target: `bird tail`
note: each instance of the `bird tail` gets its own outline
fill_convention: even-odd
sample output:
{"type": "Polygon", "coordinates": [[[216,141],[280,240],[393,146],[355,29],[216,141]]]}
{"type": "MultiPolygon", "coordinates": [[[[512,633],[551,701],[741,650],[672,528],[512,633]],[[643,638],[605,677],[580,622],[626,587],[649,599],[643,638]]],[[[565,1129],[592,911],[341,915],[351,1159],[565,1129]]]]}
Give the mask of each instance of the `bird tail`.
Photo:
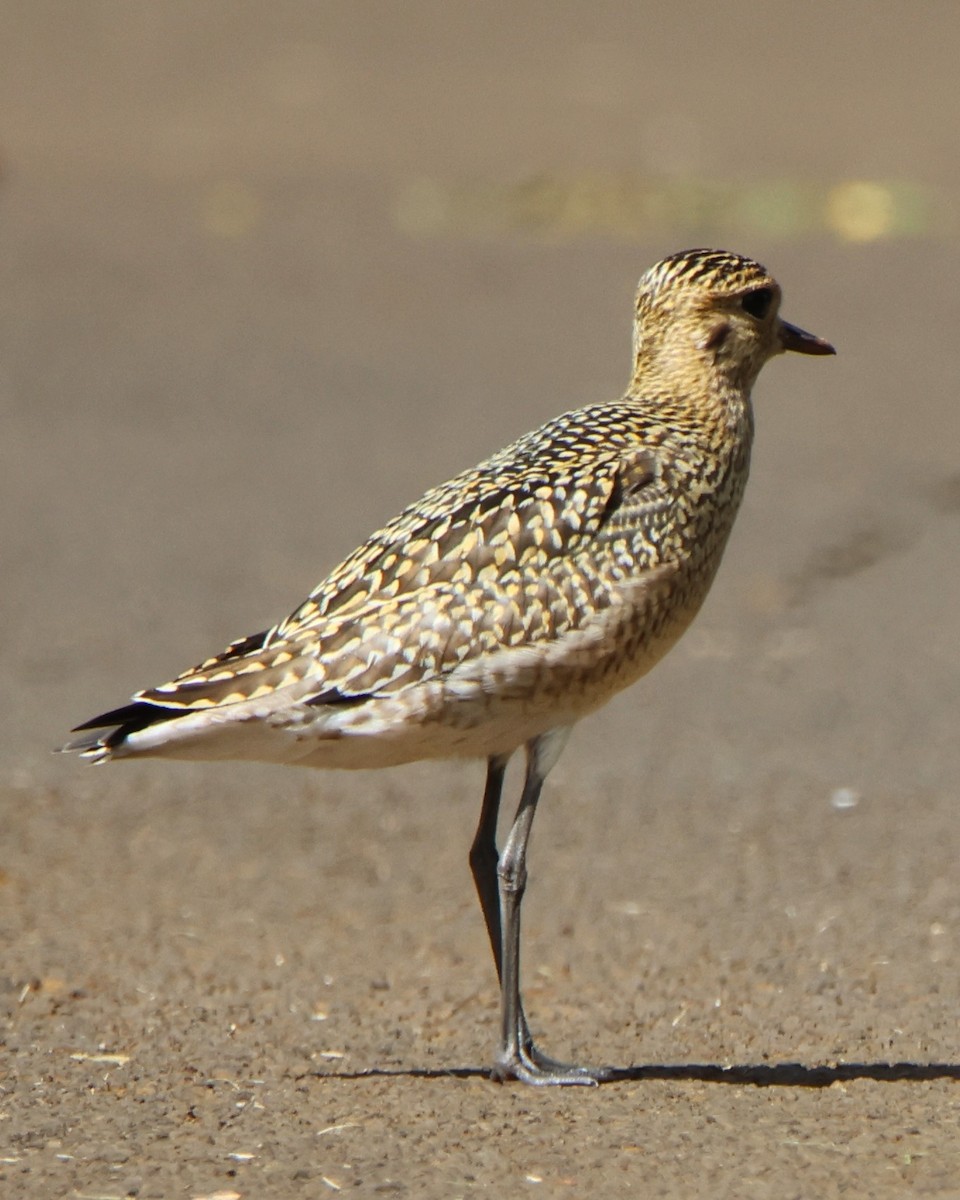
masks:
{"type": "Polygon", "coordinates": [[[73,732],[83,732],[84,736],[71,740],[57,748],[57,752],[68,753],[75,752],[92,763],[106,762],[120,752],[131,735],[158,723],[181,718],[189,711],[181,707],[169,707],[141,700],[135,700],[128,705],[99,715],[74,728],[73,732]]]}

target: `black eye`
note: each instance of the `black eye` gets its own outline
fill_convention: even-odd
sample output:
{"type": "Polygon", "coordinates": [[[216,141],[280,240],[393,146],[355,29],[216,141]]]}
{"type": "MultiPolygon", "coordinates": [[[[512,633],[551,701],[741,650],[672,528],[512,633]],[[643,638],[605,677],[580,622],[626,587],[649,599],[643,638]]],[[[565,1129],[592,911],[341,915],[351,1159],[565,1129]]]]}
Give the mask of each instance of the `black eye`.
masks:
{"type": "Polygon", "coordinates": [[[771,288],[765,287],[760,287],[746,294],[741,301],[742,308],[749,314],[759,320],[763,319],[768,312],[773,299],[773,292],[771,288]]]}

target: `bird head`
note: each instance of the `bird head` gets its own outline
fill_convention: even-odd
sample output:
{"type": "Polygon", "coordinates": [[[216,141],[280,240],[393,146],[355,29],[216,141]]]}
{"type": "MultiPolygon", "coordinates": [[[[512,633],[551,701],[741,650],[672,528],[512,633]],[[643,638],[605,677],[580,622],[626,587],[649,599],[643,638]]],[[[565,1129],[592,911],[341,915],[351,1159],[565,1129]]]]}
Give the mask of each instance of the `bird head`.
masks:
{"type": "Polygon", "coordinates": [[[720,376],[737,387],[749,390],[767,359],[785,351],[822,355],[836,353],[829,343],[783,320],[779,315],[781,291],[775,279],[758,262],[730,252],[696,248],[675,254],[653,265],[641,279],[637,294],[634,334],[635,377],[639,380],[645,375],[689,377],[691,373],[720,376]]]}

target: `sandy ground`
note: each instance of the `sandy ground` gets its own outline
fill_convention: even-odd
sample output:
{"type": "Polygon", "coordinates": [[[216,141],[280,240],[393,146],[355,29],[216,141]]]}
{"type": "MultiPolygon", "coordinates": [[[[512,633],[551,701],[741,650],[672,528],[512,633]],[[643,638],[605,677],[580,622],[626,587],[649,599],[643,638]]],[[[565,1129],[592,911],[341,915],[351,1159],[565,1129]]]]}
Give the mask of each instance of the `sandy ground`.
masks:
{"type": "Polygon", "coordinates": [[[58,3],[0,4],[0,685],[4,699],[0,736],[0,1190],[5,1197],[314,1197],[328,1194],[730,1197],[960,1196],[958,705],[960,701],[960,415],[956,385],[960,188],[957,8],[880,2],[637,5],[593,3],[58,3]],[[634,281],[663,252],[706,241],[759,256],[784,282],[786,315],[838,344],[836,360],[778,360],[760,380],[754,474],[725,565],[698,624],[654,675],[579,728],[551,779],[535,834],[525,936],[528,1009],[546,1049],[623,1067],[617,1082],[594,1090],[537,1091],[487,1080],[497,1018],[493,972],[465,860],[483,785],[480,765],[441,764],[354,776],[150,763],[96,769],[48,754],[72,725],[287,612],[344,552],[423,489],[559,410],[617,394],[624,384],[634,281]]]}

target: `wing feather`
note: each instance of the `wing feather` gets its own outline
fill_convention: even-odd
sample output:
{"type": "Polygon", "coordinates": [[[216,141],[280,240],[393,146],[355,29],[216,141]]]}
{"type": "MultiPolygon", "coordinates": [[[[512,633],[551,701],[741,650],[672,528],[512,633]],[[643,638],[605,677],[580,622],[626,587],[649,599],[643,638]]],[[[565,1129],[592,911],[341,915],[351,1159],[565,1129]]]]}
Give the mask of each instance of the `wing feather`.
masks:
{"type": "Polygon", "coordinates": [[[307,704],[347,704],[396,691],[444,675],[472,659],[504,649],[553,641],[579,628],[591,615],[618,601],[618,586],[636,578],[637,540],[646,541],[650,569],[658,568],[656,529],[664,511],[663,447],[628,435],[628,424],[605,406],[556,419],[475,468],[428,492],[345,559],[284,622],[267,632],[243,638],[167,683],[136,693],[131,705],[86,722],[79,730],[119,723],[118,735],[190,712],[238,703],[294,686],[307,704]]]}

